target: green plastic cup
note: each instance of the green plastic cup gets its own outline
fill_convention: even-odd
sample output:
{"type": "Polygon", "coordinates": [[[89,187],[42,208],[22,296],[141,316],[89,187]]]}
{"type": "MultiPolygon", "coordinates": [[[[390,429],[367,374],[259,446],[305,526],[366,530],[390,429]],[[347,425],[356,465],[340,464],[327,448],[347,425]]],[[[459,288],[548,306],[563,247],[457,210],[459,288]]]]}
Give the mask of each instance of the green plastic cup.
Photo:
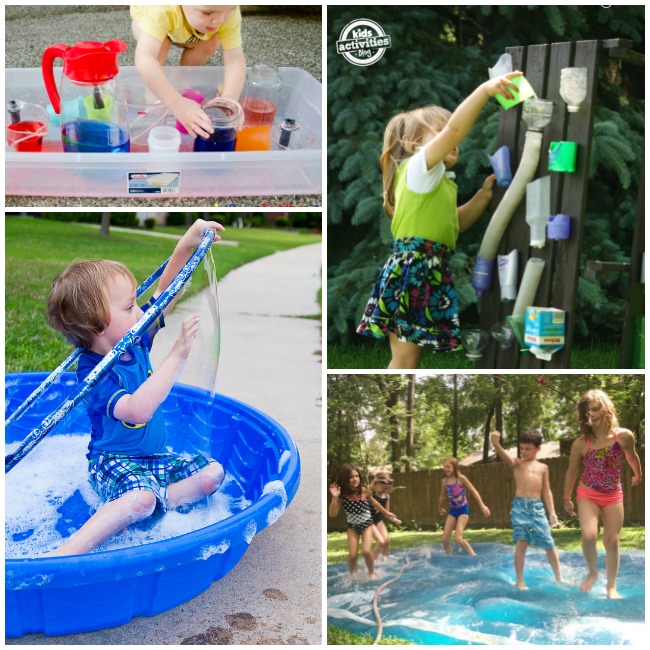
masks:
{"type": "Polygon", "coordinates": [[[525,343],[525,321],[526,317],[524,313],[519,315],[511,315],[506,317],[506,321],[512,330],[519,344],[521,352],[529,352],[529,350],[525,343]]]}
{"type": "Polygon", "coordinates": [[[576,167],[577,149],[577,143],[565,141],[559,142],[550,142],[548,167],[549,171],[572,173],[575,172],[576,167]]]}
{"type": "Polygon", "coordinates": [[[113,98],[107,95],[102,96],[104,107],[99,109],[95,107],[94,99],[92,95],[89,95],[84,97],[83,101],[88,119],[104,122],[111,122],[111,110],[113,98]]]}
{"type": "Polygon", "coordinates": [[[507,110],[512,107],[532,97],[536,97],[535,91],[523,75],[513,77],[509,80],[518,88],[518,92],[510,89],[512,94],[514,95],[514,99],[510,100],[499,94],[495,95],[495,97],[502,107],[507,110]]]}

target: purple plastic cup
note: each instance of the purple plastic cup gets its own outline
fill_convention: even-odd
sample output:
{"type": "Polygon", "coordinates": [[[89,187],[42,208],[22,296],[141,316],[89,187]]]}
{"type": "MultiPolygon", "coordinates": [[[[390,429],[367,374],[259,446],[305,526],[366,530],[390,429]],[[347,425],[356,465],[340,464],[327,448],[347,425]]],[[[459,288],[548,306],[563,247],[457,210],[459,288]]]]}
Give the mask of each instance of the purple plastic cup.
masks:
{"type": "MultiPolygon", "coordinates": [[[[184,97],[192,100],[201,105],[205,99],[205,96],[200,92],[190,88],[183,91],[181,94],[184,97]]],[[[178,131],[184,134],[188,133],[184,126],[177,120],[176,123],[176,127],[178,131]]]]}

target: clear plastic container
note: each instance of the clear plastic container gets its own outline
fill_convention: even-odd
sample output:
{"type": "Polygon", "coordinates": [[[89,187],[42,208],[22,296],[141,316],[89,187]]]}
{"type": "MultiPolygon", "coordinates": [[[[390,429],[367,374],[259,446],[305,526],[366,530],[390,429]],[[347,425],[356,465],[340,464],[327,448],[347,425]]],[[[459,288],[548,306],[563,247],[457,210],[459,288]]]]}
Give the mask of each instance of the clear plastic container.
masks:
{"type": "MultiPolygon", "coordinates": [[[[9,195],[52,196],[152,197],[135,190],[130,182],[133,176],[171,174],[178,180],[170,186],[158,185],[159,193],[185,197],[202,197],[313,194],[322,194],[322,84],[305,71],[297,68],[279,68],[282,85],[279,93],[277,115],[284,117],[289,116],[312,136],[303,140],[304,147],[265,151],[194,153],[192,137],[183,134],[179,153],[151,154],[147,151],[147,138],[152,127],[164,125],[173,126],[176,120],[147,88],[134,67],[122,67],[120,74],[127,98],[131,144],[131,153],[91,154],[66,153],[62,151],[60,129],[50,125],[41,153],[5,152],[5,193],[9,195]]],[[[223,67],[167,67],[166,74],[179,90],[192,88],[212,99],[223,80],[223,67]]],[[[40,69],[5,69],[6,96],[47,107],[48,101],[40,69]]]]}

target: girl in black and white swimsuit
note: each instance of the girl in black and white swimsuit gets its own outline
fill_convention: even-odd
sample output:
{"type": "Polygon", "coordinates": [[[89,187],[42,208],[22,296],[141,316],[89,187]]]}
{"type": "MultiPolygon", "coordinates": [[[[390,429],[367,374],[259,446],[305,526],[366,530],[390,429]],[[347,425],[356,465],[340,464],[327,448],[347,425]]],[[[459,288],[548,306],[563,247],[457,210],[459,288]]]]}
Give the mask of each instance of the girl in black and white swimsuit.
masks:
{"type": "Polygon", "coordinates": [[[359,539],[362,543],[362,552],[371,579],[375,579],[374,566],[374,560],[372,552],[372,540],[375,529],[372,516],[372,508],[380,512],[388,519],[396,523],[401,523],[397,518],[374,499],[367,488],[363,485],[359,469],[349,463],[344,463],[337,473],[337,479],[329,488],[332,498],[328,513],[330,517],[336,517],[342,505],[346,513],[348,526],[348,564],[350,572],[354,573],[357,567],[359,539]]]}

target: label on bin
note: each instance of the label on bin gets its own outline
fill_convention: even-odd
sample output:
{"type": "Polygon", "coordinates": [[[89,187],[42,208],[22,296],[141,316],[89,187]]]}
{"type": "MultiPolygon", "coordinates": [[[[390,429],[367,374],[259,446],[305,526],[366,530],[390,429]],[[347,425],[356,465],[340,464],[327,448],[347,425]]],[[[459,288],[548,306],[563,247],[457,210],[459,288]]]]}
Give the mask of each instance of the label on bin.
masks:
{"type": "Polygon", "coordinates": [[[127,177],[127,190],[129,194],[179,194],[181,172],[128,172],[127,177]]]}

